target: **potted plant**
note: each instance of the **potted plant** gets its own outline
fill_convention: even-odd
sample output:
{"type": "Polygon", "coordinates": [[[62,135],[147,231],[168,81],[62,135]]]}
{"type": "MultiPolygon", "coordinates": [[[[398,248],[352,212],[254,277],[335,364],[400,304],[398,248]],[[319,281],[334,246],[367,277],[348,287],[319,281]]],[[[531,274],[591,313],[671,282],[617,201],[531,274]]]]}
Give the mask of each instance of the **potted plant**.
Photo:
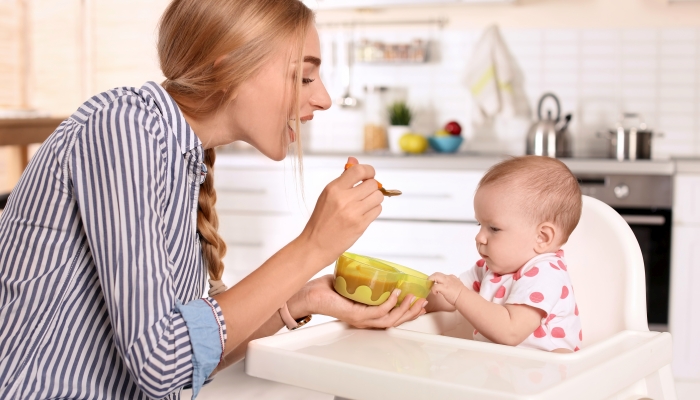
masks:
{"type": "Polygon", "coordinates": [[[401,153],[402,151],[399,145],[400,138],[411,130],[409,127],[412,117],[412,112],[411,110],[404,101],[396,101],[390,105],[388,109],[390,124],[387,131],[388,135],[389,147],[392,153],[401,153]]]}

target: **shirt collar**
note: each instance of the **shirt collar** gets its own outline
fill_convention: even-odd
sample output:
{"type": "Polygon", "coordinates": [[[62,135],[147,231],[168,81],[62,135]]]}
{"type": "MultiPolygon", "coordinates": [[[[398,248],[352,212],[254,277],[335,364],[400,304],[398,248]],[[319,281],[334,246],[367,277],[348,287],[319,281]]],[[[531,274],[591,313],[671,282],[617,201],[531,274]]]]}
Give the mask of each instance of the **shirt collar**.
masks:
{"type": "MultiPolygon", "coordinates": [[[[143,85],[141,89],[145,92],[145,96],[150,96],[174,134],[179,146],[180,150],[183,155],[195,149],[201,149],[202,143],[192,129],[185,119],[183,114],[175,101],[161,85],[155,82],[149,81],[143,85]]],[[[199,150],[195,153],[201,153],[199,150]]],[[[202,157],[198,154],[198,158],[202,157]]]]}

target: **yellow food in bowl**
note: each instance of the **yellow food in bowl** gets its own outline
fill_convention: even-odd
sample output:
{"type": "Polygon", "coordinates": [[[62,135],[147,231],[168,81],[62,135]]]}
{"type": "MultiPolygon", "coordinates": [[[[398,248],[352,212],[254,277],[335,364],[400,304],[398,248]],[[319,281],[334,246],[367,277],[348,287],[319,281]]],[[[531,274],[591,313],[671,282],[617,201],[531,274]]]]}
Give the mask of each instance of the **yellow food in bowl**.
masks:
{"type": "Polygon", "coordinates": [[[342,254],[336,262],[334,284],[334,289],[343,296],[352,300],[369,305],[378,305],[386,301],[396,287],[404,274],[389,266],[375,259],[347,252],[342,254]]]}
{"type": "Polygon", "coordinates": [[[433,284],[425,274],[407,267],[387,261],[346,252],[342,254],[336,262],[334,281],[334,289],[342,296],[367,305],[378,305],[386,301],[396,287],[401,289],[397,305],[398,306],[408,294],[413,294],[417,299],[427,297],[433,284]]]}

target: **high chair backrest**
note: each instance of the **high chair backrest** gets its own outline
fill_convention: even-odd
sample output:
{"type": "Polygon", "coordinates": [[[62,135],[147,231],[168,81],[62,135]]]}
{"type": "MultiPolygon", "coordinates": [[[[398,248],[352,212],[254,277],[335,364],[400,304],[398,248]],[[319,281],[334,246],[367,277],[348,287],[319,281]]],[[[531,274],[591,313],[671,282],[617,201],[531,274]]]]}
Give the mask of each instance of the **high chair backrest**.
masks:
{"type": "Polygon", "coordinates": [[[596,199],[584,195],[582,215],[578,225],[563,248],[570,273],[583,328],[583,346],[590,345],[625,329],[647,331],[645,280],[644,263],[639,245],[630,227],[620,215],[608,205],[596,199]]]}

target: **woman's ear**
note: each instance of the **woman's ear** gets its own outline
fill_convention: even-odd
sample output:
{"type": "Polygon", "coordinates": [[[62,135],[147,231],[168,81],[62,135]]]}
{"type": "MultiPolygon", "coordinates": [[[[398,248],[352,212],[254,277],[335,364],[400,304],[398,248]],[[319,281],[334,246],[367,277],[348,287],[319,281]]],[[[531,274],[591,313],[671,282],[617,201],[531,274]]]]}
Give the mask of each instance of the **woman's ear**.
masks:
{"type": "Polygon", "coordinates": [[[539,225],[537,229],[537,237],[535,247],[535,253],[541,254],[547,252],[555,241],[557,230],[554,224],[546,222],[539,225]]]}

